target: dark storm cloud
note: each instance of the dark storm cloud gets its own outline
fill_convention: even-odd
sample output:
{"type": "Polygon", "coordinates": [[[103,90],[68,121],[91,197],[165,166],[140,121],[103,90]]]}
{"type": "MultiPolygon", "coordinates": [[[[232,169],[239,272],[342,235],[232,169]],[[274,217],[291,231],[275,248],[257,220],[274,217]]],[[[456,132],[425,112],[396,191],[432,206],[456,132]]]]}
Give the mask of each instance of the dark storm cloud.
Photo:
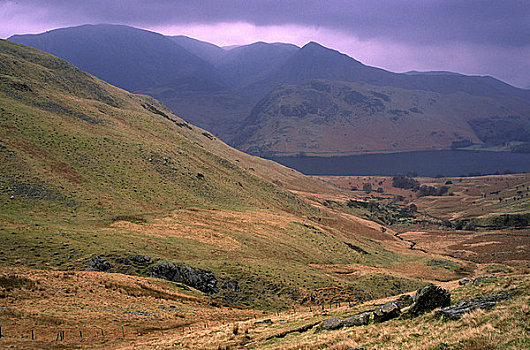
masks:
{"type": "Polygon", "coordinates": [[[453,42],[476,43],[505,47],[530,46],[530,2],[526,0],[435,0],[428,1],[414,0],[361,0],[357,1],[335,0],[305,0],[301,1],[285,0],[230,0],[226,1],[214,0],[161,0],[143,1],[137,0],[119,1],[97,0],[80,1],[66,0],[27,1],[19,0],[17,6],[23,6],[27,11],[35,10],[41,14],[43,20],[58,20],[62,18],[71,22],[77,19],[82,23],[124,23],[140,26],[155,26],[196,23],[207,24],[238,21],[250,23],[260,26],[291,24],[305,26],[319,26],[341,31],[353,35],[362,40],[380,38],[406,43],[431,44],[453,42]]]}

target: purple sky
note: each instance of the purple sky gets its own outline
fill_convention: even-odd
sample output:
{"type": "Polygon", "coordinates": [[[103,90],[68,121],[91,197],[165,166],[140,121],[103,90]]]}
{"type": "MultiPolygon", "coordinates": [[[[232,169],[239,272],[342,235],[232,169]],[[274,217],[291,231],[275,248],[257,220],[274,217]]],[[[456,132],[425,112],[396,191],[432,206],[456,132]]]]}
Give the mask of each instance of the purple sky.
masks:
{"type": "Polygon", "coordinates": [[[530,0],[312,0],[81,0],[0,0],[0,38],[6,38],[14,34],[37,33],[64,26],[104,23],[124,24],[172,35],[185,35],[220,45],[246,44],[257,41],[286,42],[303,45],[309,41],[315,41],[345,53],[367,64],[399,72],[411,70],[448,70],[468,74],[491,75],[517,86],[530,88],[530,0]]]}

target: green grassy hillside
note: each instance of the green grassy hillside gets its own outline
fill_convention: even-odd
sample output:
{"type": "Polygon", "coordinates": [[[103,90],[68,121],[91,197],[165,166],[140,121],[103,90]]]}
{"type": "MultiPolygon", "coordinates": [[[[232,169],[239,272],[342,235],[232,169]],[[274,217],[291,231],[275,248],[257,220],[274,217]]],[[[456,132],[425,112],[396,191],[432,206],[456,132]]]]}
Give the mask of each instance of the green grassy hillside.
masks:
{"type": "Polygon", "coordinates": [[[324,189],[330,192],[329,186],[274,163],[246,155],[229,147],[208,133],[171,114],[162,104],[149,97],[131,94],[100,81],[58,58],[15,43],[0,40],[0,237],[3,242],[0,252],[0,265],[60,269],[85,269],[90,256],[99,255],[112,263],[112,272],[146,275],[152,265],[163,259],[212,270],[219,281],[220,297],[239,304],[266,307],[285,307],[310,300],[353,299],[388,295],[415,288],[421,282],[405,275],[390,276],[387,269],[412,261],[419,263],[428,261],[424,257],[403,254],[406,247],[389,234],[382,234],[380,227],[357,221],[354,217],[344,218],[306,203],[287,189],[309,192],[324,189]],[[140,266],[128,263],[128,258],[136,253],[153,257],[151,264],[140,266]],[[363,274],[343,274],[331,272],[335,265],[354,267],[363,274]],[[223,287],[228,281],[238,281],[239,288],[223,287]],[[363,266],[373,266],[372,270],[364,271],[363,266]]]}

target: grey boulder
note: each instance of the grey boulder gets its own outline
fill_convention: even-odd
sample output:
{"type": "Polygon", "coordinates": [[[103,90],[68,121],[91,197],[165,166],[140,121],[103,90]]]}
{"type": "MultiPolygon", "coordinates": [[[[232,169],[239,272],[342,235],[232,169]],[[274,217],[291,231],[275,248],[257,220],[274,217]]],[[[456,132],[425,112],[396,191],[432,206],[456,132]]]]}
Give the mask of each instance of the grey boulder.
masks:
{"type": "Polygon", "coordinates": [[[508,300],[512,298],[511,294],[505,291],[498,292],[482,296],[469,300],[463,300],[457,303],[447,307],[441,309],[435,312],[436,315],[445,317],[454,320],[460,319],[464,314],[470,313],[478,309],[488,310],[492,308],[499,302],[504,300],[508,300]]]}
{"type": "Polygon", "coordinates": [[[217,280],[211,271],[201,269],[192,267],[185,264],[174,264],[164,261],[152,267],[150,275],[152,277],[160,278],[175,282],[178,282],[189,286],[208,294],[215,294],[219,292],[217,285],[217,280]]]}
{"type": "Polygon", "coordinates": [[[343,320],[336,318],[332,318],[324,320],[320,323],[318,329],[321,330],[334,330],[343,327],[343,320]]]}
{"type": "Polygon", "coordinates": [[[445,307],[451,305],[451,296],[449,291],[433,284],[429,284],[421,289],[417,292],[414,298],[414,303],[408,311],[412,316],[417,316],[422,314],[433,310],[440,307],[445,307]]]}
{"type": "Polygon", "coordinates": [[[378,322],[382,322],[395,318],[399,316],[401,312],[399,307],[397,306],[395,302],[389,302],[379,307],[379,308],[373,311],[374,319],[374,321],[378,322]]]}
{"type": "Polygon", "coordinates": [[[365,325],[369,324],[371,312],[365,312],[360,314],[347,318],[342,321],[344,327],[348,327],[365,325]]]}

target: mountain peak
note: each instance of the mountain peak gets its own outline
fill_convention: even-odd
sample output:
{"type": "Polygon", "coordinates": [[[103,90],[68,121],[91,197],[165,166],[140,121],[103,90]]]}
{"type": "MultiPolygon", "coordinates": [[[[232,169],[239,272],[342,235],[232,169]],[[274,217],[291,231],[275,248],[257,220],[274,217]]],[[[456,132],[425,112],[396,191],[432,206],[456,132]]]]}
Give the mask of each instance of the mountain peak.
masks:
{"type": "Polygon", "coordinates": [[[314,41],[310,41],[301,48],[304,49],[319,49],[332,50],[324,46],[314,41]]]}
{"type": "Polygon", "coordinates": [[[353,62],[360,64],[360,62],[349,56],[337,50],[326,47],[314,41],[310,41],[310,42],[303,46],[299,51],[301,54],[305,54],[316,55],[320,57],[328,57],[328,59],[353,62]]]}

